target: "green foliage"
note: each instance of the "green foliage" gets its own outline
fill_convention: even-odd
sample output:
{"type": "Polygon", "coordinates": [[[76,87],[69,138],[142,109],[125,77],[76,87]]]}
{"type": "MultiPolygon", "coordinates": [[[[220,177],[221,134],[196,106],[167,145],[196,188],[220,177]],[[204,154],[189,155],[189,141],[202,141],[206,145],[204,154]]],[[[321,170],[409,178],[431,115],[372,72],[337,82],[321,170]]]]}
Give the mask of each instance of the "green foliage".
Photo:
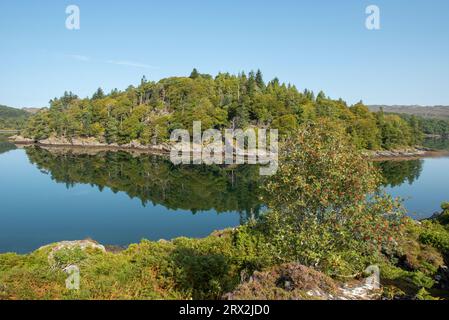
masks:
{"type": "Polygon", "coordinates": [[[52,256],[54,261],[55,266],[57,266],[62,269],[70,265],[78,265],[88,258],[88,254],[85,251],[78,247],[74,247],[76,248],[65,248],[58,251],[52,256]]]}
{"type": "Polygon", "coordinates": [[[384,264],[381,268],[381,280],[385,285],[389,285],[394,286],[400,289],[403,293],[413,297],[419,290],[423,288],[427,289],[431,289],[435,283],[431,276],[426,275],[420,271],[409,271],[390,265],[384,264]]]}
{"type": "Polygon", "coordinates": [[[17,146],[14,144],[8,141],[9,135],[0,134],[0,154],[5,153],[9,151],[17,149],[17,146]]]}
{"type": "Polygon", "coordinates": [[[391,149],[404,146],[415,145],[417,141],[421,140],[421,133],[415,133],[414,132],[415,128],[413,128],[403,119],[399,115],[384,114],[382,111],[377,114],[377,122],[380,129],[381,137],[381,146],[386,149],[391,149]],[[419,134],[419,138],[415,135],[419,134]]]}
{"type": "Polygon", "coordinates": [[[245,128],[249,126],[279,129],[283,137],[296,130],[301,123],[322,118],[341,123],[357,147],[363,149],[389,148],[412,145],[419,141],[420,127],[397,116],[387,115],[377,116],[369,111],[361,102],[349,108],[343,100],[332,100],[321,92],[316,99],[313,93],[307,90],[300,92],[293,86],[282,83],[276,78],[265,84],[261,71],[231,75],[227,73],[220,73],[214,79],[211,75],[199,73],[195,68],[189,77],[173,77],[154,82],[143,79],[138,87],[131,86],[123,91],[114,90],[106,95],[100,87],[90,99],[81,99],[71,92],[65,92],[62,97],[51,100],[49,110],[39,113],[31,118],[23,132],[24,136],[39,140],[54,136],[63,136],[69,140],[78,137],[93,137],[102,142],[124,144],[136,140],[144,144],[157,144],[167,141],[172,130],[179,128],[191,129],[193,121],[202,121],[204,129],[245,128]]]}
{"type": "Polygon", "coordinates": [[[409,122],[412,127],[418,127],[417,131],[418,130],[422,131],[422,133],[429,135],[437,135],[445,137],[449,136],[449,119],[440,119],[420,117],[413,115],[400,114],[400,116],[408,122],[409,122]]]}
{"type": "Polygon", "coordinates": [[[273,120],[272,124],[272,128],[278,128],[279,132],[280,135],[286,137],[290,134],[294,133],[298,128],[299,127],[298,122],[298,121],[295,115],[285,115],[277,118],[273,120]]]}
{"type": "Polygon", "coordinates": [[[93,94],[92,99],[93,100],[101,99],[105,97],[104,90],[103,92],[102,88],[98,88],[96,92],[93,94]]]}
{"type": "MultiPolygon", "coordinates": [[[[131,245],[128,249],[117,253],[105,253],[94,250],[73,249],[56,252],[53,259],[57,261],[57,266],[47,257],[51,249],[42,249],[27,255],[0,254],[0,298],[9,299],[211,299],[218,299],[225,293],[235,288],[240,282],[242,272],[253,272],[246,267],[256,265],[262,261],[263,252],[254,252],[257,246],[253,237],[244,234],[250,231],[244,228],[238,231],[227,230],[203,239],[193,239],[181,238],[170,241],[152,242],[145,240],[138,244],[131,245]],[[72,291],[65,289],[65,280],[67,276],[60,268],[73,263],[77,264],[80,269],[81,276],[80,291],[72,291]]],[[[270,267],[268,258],[261,267],[270,267]]]]}
{"type": "Polygon", "coordinates": [[[384,261],[381,266],[381,270],[382,284],[387,287],[386,294],[390,291],[396,291],[396,295],[401,295],[411,298],[433,299],[433,296],[440,296],[442,292],[438,289],[442,287],[435,280],[440,268],[444,265],[447,258],[447,239],[449,239],[449,231],[436,220],[426,220],[419,223],[407,218],[397,238],[398,243],[395,254],[388,254],[388,259],[384,261]]]}
{"type": "Polygon", "coordinates": [[[18,109],[0,105],[0,130],[19,130],[24,127],[27,120],[31,114],[23,110],[18,109]]]}
{"type": "Polygon", "coordinates": [[[445,202],[443,203],[442,203],[441,207],[443,211],[439,217],[438,218],[438,222],[443,225],[445,226],[449,225],[449,202],[445,202]]]}
{"type": "Polygon", "coordinates": [[[449,232],[445,226],[439,224],[426,222],[427,229],[421,234],[419,239],[422,243],[430,245],[440,250],[445,254],[449,254],[449,232]]]}
{"type": "Polygon", "coordinates": [[[267,191],[270,196],[266,199],[270,211],[265,218],[265,224],[273,249],[274,256],[281,261],[297,261],[304,265],[318,267],[330,273],[360,272],[360,268],[370,259],[374,259],[381,247],[392,246],[394,234],[400,224],[401,211],[398,204],[387,196],[375,193],[379,182],[379,176],[370,163],[366,161],[350,142],[342,127],[326,122],[318,123],[304,126],[284,143],[281,152],[278,172],[267,185],[267,191]],[[367,194],[373,195],[368,199],[367,194]]]}
{"type": "Polygon", "coordinates": [[[425,288],[421,288],[423,289],[420,289],[416,296],[415,296],[417,300],[438,300],[440,299],[433,297],[425,288]]]}
{"type": "MultiPolygon", "coordinates": [[[[125,250],[114,253],[90,249],[63,249],[53,254],[53,259],[49,259],[49,255],[55,246],[49,246],[26,255],[9,254],[0,254],[0,298],[5,299],[219,299],[229,292],[234,292],[232,297],[249,299],[267,297],[288,299],[290,297],[307,298],[306,292],[312,288],[320,287],[327,295],[335,290],[337,282],[316,270],[296,264],[278,266],[279,261],[273,254],[273,241],[262,224],[250,223],[236,229],[217,232],[203,239],[178,238],[171,241],[162,241],[154,242],[143,240],[138,244],[132,244],[125,250]],[[61,269],[70,264],[75,264],[80,268],[81,282],[79,292],[65,289],[65,280],[68,276],[61,269]],[[280,287],[288,280],[292,287],[287,289],[280,287]],[[243,283],[252,275],[255,280],[243,283]]],[[[434,274],[418,270],[407,270],[394,265],[384,258],[375,262],[380,262],[382,283],[385,287],[385,295],[391,294],[391,299],[401,293],[410,297],[433,298],[422,290],[433,292],[434,274]]],[[[373,262],[372,258],[358,250],[345,251],[337,247],[326,260],[328,266],[317,265],[329,274],[336,277],[363,271],[367,264],[373,262]]],[[[415,241],[417,234],[425,231],[429,226],[423,226],[413,223],[405,241],[415,241]]],[[[309,230],[313,242],[317,230],[309,230]]]]}

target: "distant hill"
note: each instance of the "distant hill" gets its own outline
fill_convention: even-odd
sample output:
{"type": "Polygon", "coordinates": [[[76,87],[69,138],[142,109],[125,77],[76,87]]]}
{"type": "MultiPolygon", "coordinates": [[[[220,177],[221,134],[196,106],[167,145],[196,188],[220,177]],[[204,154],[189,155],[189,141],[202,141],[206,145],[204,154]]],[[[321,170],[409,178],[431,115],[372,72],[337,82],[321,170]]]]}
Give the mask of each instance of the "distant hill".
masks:
{"type": "Polygon", "coordinates": [[[34,114],[40,111],[41,110],[43,109],[41,108],[29,107],[25,107],[20,110],[22,110],[32,114],[34,114]]]}
{"type": "Polygon", "coordinates": [[[449,106],[425,106],[411,105],[407,106],[397,105],[390,106],[386,105],[372,105],[367,107],[372,111],[376,112],[383,108],[384,112],[391,113],[404,114],[420,116],[426,118],[445,119],[449,119],[449,106]]]}
{"type": "Polygon", "coordinates": [[[24,110],[14,108],[0,105],[0,130],[9,130],[11,129],[18,130],[22,129],[25,124],[26,120],[30,117],[31,113],[24,110]]]}

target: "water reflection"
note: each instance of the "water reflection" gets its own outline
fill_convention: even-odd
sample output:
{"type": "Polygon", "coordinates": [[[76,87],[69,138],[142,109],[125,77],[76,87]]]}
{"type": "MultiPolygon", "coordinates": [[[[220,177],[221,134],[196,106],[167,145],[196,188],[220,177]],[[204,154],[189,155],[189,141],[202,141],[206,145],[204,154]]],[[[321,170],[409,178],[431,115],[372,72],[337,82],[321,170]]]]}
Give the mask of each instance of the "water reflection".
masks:
{"type": "MultiPolygon", "coordinates": [[[[236,226],[252,217],[257,218],[263,207],[260,198],[264,181],[256,166],[175,166],[167,159],[157,156],[125,152],[98,151],[73,149],[27,147],[23,150],[11,150],[16,147],[8,143],[0,144],[0,165],[2,205],[0,217],[0,251],[29,252],[42,245],[61,240],[72,240],[90,237],[107,244],[125,245],[139,241],[143,238],[154,240],[175,238],[180,236],[205,237],[213,231],[236,226]]],[[[405,205],[409,212],[417,212],[420,217],[427,217],[437,210],[441,202],[449,199],[447,188],[449,158],[381,162],[375,164],[382,172],[387,191],[395,197],[410,198],[405,205]]]]}
{"type": "Polygon", "coordinates": [[[5,153],[9,151],[17,149],[16,145],[10,142],[8,142],[8,135],[2,134],[0,134],[0,154],[5,153]]]}
{"type": "Polygon", "coordinates": [[[418,160],[394,161],[395,160],[388,161],[374,162],[375,167],[379,169],[383,177],[383,185],[386,187],[394,187],[399,186],[405,183],[412,184],[419,179],[423,168],[424,160],[420,159],[418,160]]]}
{"type": "MultiPolygon", "coordinates": [[[[120,191],[126,192],[131,198],[139,198],[144,206],[149,203],[162,205],[167,208],[175,210],[181,209],[193,212],[214,210],[220,213],[232,211],[241,213],[244,220],[250,217],[257,217],[263,205],[260,200],[262,179],[256,166],[239,166],[229,167],[198,165],[182,166],[175,166],[167,159],[163,157],[145,154],[134,154],[123,151],[108,151],[88,153],[74,149],[52,149],[48,150],[36,147],[27,147],[26,152],[29,160],[43,172],[51,175],[52,179],[59,183],[65,183],[68,189],[80,183],[97,186],[101,192],[106,186],[116,193],[120,191]]],[[[422,172],[424,160],[409,160],[407,161],[385,161],[373,163],[379,170],[383,177],[383,186],[388,187],[396,187],[405,183],[412,184],[419,178],[422,172]]]]}
{"type": "Polygon", "coordinates": [[[181,166],[175,166],[168,159],[158,156],[143,154],[134,154],[122,151],[113,152],[109,151],[89,153],[72,150],[51,149],[51,151],[36,147],[27,147],[26,153],[31,163],[35,165],[43,172],[51,175],[52,179],[59,183],[65,183],[68,189],[80,183],[97,186],[101,192],[106,187],[110,188],[114,193],[121,191],[125,192],[132,198],[139,198],[144,206],[149,203],[162,205],[167,208],[175,210],[188,210],[192,212],[214,210],[219,213],[232,211],[240,213],[243,221],[251,217],[257,218],[262,206],[259,187],[262,183],[262,179],[256,166],[244,166],[226,167],[201,165],[181,166]]]}

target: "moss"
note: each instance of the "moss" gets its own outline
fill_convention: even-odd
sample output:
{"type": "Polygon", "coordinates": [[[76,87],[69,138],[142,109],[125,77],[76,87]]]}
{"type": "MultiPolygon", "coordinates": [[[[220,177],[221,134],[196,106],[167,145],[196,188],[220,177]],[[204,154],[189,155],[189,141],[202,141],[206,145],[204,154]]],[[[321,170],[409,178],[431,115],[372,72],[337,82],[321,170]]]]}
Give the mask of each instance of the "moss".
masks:
{"type": "Polygon", "coordinates": [[[415,298],[418,300],[439,300],[439,299],[432,296],[426,289],[422,288],[416,295],[415,298]]]}
{"type": "Polygon", "coordinates": [[[419,238],[420,242],[424,244],[427,244],[441,251],[442,253],[447,255],[449,252],[449,233],[448,229],[444,226],[440,224],[433,222],[426,221],[424,224],[424,229],[419,238]]]}
{"type": "Polygon", "coordinates": [[[434,282],[433,278],[425,274],[420,271],[407,271],[403,269],[387,264],[386,264],[381,267],[381,283],[384,287],[384,293],[387,297],[392,298],[392,293],[395,296],[413,297],[423,288],[430,289],[434,286],[434,282]]]}
{"type": "Polygon", "coordinates": [[[407,220],[402,236],[398,238],[398,245],[397,252],[387,260],[383,264],[381,269],[382,283],[385,287],[384,294],[390,298],[392,294],[396,296],[402,296],[410,298],[431,298],[430,294],[441,296],[441,293],[436,286],[435,277],[438,273],[439,268],[444,265],[449,251],[449,232],[446,226],[442,225],[437,221],[423,221],[419,223],[411,220],[407,220]]]}
{"type": "Polygon", "coordinates": [[[433,275],[444,262],[443,256],[440,251],[429,244],[430,243],[423,242],[421,238],[423,234],[430,231],[433,225],[426,222],[420,224],[414,221],[409,220],[405,225],[403,236],[398,238],[399,243],[398,246],[398,251],[396,254],[398,258],[396,265],[408,271],[419,271],[427,275],[433,275]]]}

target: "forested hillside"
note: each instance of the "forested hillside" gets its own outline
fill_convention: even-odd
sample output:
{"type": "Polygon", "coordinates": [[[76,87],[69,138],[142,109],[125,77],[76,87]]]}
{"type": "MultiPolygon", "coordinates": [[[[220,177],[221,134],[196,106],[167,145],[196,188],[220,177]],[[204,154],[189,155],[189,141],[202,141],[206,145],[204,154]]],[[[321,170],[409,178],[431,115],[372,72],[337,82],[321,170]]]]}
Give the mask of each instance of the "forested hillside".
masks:
{"type": "Polygon", "coordinates": [[[0,130],[8,130],[12,129],[15,130],[23,128],[27,119],[29,118],[30,114],[23,110],[18,109],[0,105],[0,130]]]}
{"type": "Polygon", "coordinates": [[[202,121],[203,129],[214,128],[221,129],[226,128],[269,127],[279,129],[281,135],[286,135],[293,131],[302,123],[324,117],[343,124],[353,141],[359,148],[368,149],[392,148],[418,144],[421,139],[421,129],[418,122],[413,119],[409,121],[398,116],[372,112],[362,103],[350,106],[344,100],[332,100],[322,92],[316,95],[308,90],[300,91],[293,85],[282,83],[276,78],[266,83],[260,71],[233,75],[226,73],[219,73],[216,77],[199,73],[195,68],[189,77],[171,77],[155,82],[142,79],[138,87],[130,86],[125,91],[114,90],[106,95],[100,87],[91,98],[81,98],[70,92],[66,92],[62,97],[51,100],[49,109],[41,111],[32,117],[23,133],[27,137],[38,140],[53,136],[63,136],[67,138],[82,137],[95,137],[101,142],[124,144],[136,140],[143,144],[157,144],[168,140],[172,130],[179,128],[191,128],[193,121],[202,121]]]}
{"type": "Polygon", "coordinates": [[[419,126],[425,135],[435,135],[439,136],[448,137],[449,135],[449,119],[430,118],[418,117],[414,115],[400,114],[401,118],[405,119],[407,121],[411,121],[412,118],[419,122],[419,126]]]}
{"type": "Polygon", "coordinates": [[[383,105],[373,105],[369,106],[370,110],[376,112],[381,110],[382,108],[384,112],[389,113],[404,114],[413,115],[425,118],[442,119],[449,120],[449,106],[423,106],[413,105],[407,106],[397,105],[393,106],[383,105]]]}
{"type": "Polygon", "coordinates": [[[419,122],[419,125],[424,134],[431,135],[437,135],[446,137],[449,136],[449,106],[432,106],[434,107],[426,106],[367,106],[371,111],[376,112],[382,111],[389,114],[396,114],[400,116],[408,122],[412,119],[419,122]]]}

